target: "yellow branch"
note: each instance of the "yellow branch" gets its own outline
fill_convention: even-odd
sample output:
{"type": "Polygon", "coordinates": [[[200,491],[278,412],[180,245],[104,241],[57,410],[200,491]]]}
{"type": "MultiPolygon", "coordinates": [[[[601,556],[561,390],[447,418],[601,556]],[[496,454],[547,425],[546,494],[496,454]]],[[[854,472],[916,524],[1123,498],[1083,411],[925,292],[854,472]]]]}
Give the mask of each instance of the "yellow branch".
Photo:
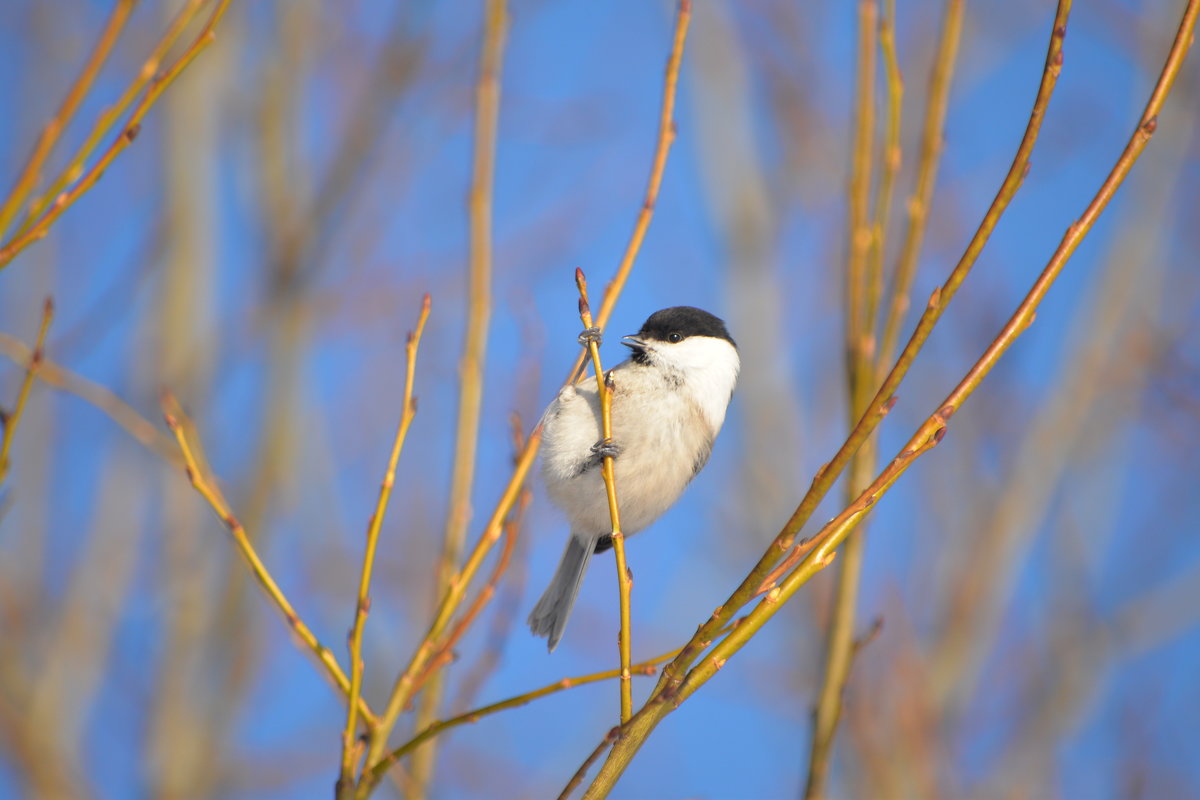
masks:
{"type": "Polygon", "coordinates": [[[7,480],[10,464],[10,452],[16,429],[22,416],[36,375],[43,362],[45,341],[54,312],[54,306],[51,298],[47,298],[44,303],[40,326],[36,341],[27,363],[24,377],[13,410],[4,415],[2,440],[0,440],[0,487],[7,480]]]}
{"type": "Polygon", "coordinates": [[[362,652],[362,634],[370,604],[369,590],[377,543],[393,486],[396,468],[407,434],[416,412],[416,405],[413,395],[416,357],[421,338],[430,310],[430,296],[425,294],[414,330],[409,334],[406,347],[406,372],[401,415],[375,508],[369,523],[361,572],[359,589],[349,647],[351,664],[351,674],[346,724],[343,732],[341,772],[337,784],[338,797],[351,797],[354,789],[354,764],[360,752],[355,743],[358,726],[358,702],[361,697],[363,671],[362,652]]]}
{"type": "MultiPolygon", "coordinates": [[[[589,674],[584,676],[564,678],[541,688],[514,696],[464,713],[449,719],[434,723],[388,754],[372,771],[376,779],[394,764],[428,740],[451,728],[474,723],[484,717],[509,709],[525,705],[533,701],[558,692],[601,681],[620,677],[622,672],[619,668],[589,674]]],[[[632,675],[654,676],[656,666],[669,660],[679,653],[677,649],[629,667],[632,675]]],[[[728,627],[720,633],[727,633],[732,627],[728,627]]]]}
{"type": "Polygon", "coordinates": [[[26,164],[13,189],[0,209],[0,239],[4,235],[40,176],[41,169],[90,88],[126,23],[134,4],[134,0],[118,0],[114,5],[107,23],[77,79],[73,82],[57,111],[43,129],[26,164]]]}
{"type": "MultiPolygon", "coordinates": [[[[660,114],[656,146],[645,195],[635,223],[634,229],[616,273],[607,287],[595,320],[595,326],[601,329],[605,328],[638,254],[654,213],[669,151],[676,135],[674,112],[681,61],[691,16],[692,0],[679,0],[672,45],[665,74],[663,98],[660,114]]],[[[564,384],[572,383],[577,380],[589,355],[584,349],[577,358],[564,384]]]]}
{"type": "MultiPolygon", "coordinates": [[[[614,469],[614,461],[612,455],[604,455],[602,469],[611,521],[611,537],[615,556],[618,581],[620,625],[618,639],[620,674],[620,724],[628,722],[632,714],[631,677],[630,671],[631,651],[630,595],[631,585],[624,547],[624,536],[621,528],[614,469]]],[[[598,344],[594,338],[589,338],[587,344],[598,386],[603,441],[609,444],[612,440],[611,406],[615,386],[612,373],[605,374],[602,368],[598,344]]],[[[580,319],[585,329],[593,329],[593,322],[587,292],[587,285],[583,270],[576,268],[576,282],[580,297],[579,302],[580,319]]]]}
{"type": "Polygon", "coordinates": [[[167,39],[173,42],[204,0],[192,0],[174,21],[155,54],[144,66],[141,75],[129,88],[120,102],[127,103],[145,86],[145,92],[121,130],[95,164],[69,190],[59,191],[80,174],[86,155],[116,119],[112,110],[102,117],[88,141],[49,193],[35,202],[29,217],[16,236],[0,247],[0,270],[31,243],[46,237],[50,227],[64,211],[95,184],[114,159],[134,141],[140,131],[142,119],[166,89],[215,38],[214,28],[227,9],[230,0],[219,0],[203,28],[187,49],[163,72],[155,77],[158,64],[156,58],[168,48],[167,39]]]}
{"type": "MultiPolygon", "coordinates": [[[[164,392],[162,400],[166,424],[175,437],[184,461],[185,472],[193,487],[210,506],[231,533],[239,551],[267,596],[280,612],[291,629],[306,647],[313,653],[332,681],[342,693],[349,696],[350,682],[329,648],[322,644],[298,615],[257,554],[242,525],[229,508],[221,494],[203,473],[182,423],[186,418],[177,400],[168,392],[164,392]]],[[[375,716],[364,700],[359,698],[359,712],[368,725],[375,723],[375,716]]]]}

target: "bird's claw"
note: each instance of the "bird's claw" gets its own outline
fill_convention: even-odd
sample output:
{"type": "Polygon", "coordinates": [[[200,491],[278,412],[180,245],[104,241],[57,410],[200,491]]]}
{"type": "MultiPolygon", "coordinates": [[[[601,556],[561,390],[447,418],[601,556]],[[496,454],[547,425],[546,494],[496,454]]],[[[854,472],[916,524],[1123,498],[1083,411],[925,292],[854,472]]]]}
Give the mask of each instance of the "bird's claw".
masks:
{"type": "Polygon", "coordinates": [[[602,342],[602,332],[600,328],[592,326],[582,331],[576,339],[581,346],[588,347],[592,342],[599,346],[602,342]]]}
{"type": "Polygon", "coordinates": [[[591,451],[600,458],[615,458],[620,455],[623,449],[610,438],[605,438],[597,442],[591,447],[591,451]]]}

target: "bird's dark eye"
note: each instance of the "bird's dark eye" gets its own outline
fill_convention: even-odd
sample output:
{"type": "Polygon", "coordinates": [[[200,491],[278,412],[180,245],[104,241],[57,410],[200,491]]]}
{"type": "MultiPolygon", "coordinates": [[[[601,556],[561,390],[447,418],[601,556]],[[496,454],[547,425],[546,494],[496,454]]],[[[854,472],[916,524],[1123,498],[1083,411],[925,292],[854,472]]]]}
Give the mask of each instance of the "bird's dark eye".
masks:
{"type": "Polygon", "coordinates": [[[677,343],[682,341],[683,337],[680,333],[676,332],[671,332],[667,337],[668,342],[673,343],[677,343]]]}

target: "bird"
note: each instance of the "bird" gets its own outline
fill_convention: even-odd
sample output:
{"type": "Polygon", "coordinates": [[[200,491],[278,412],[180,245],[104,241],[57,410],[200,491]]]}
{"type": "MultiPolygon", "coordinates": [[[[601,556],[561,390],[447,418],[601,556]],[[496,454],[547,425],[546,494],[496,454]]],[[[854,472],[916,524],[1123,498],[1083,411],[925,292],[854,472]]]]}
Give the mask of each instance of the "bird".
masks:
{"type": "MultiPolygon", "coordinates": [[[[604,456],[613,456],[621,531],[627,537],[648,527],[675,503],[685,488],[707,463],[733,394],[740,368],[739,352],[722,319],[689,305],[662,309],[650,315],[636,334],[623,337],[621,343],[631,349],[629,358],[609,371],[612,380],[611,439],[603,440],[599,388],[594,376],[563,387],[542,415],[541,474],[551,501],[566,514],[571,533],[554,576],[527,620],[533,634],[547,638],[548,651],[553,652],[562,637],[592,555],[612,548],[612,526],[602,468],[604,456]]],[[[599,330],[592,328],[579,335],[581,344],[599,340],[599,330]]]]}

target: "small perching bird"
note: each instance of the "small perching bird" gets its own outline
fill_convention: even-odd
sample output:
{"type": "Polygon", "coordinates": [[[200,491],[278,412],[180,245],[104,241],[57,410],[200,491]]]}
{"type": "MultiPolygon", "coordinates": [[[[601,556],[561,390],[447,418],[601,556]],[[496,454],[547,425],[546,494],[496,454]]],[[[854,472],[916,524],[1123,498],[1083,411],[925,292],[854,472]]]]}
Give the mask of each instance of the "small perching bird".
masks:
{"type": "MultiPolygon", "coordinates": [[[[622,343],[632,349],[631,357],[613,368],[612,441],[602,441],[600,398],[594,376],[563,388],[542,416],[542,474],[552,501],[566,513],[572,530],[557,571],[527,620],[534,635],[548,637],[548,650],[553,651],[562,636],[592,554],[610,549],[612,526],[601,466],[605,455],[612,455],[622,532],[627,537],[649,526],[672,505],[707,461],[733,393],[740,366],[737,349],[722,320],[698,308],[682,306],[660,310],[649,317],[636,335],[623,337],[622,343]]],[[[584,342],[591,332],[580,335],[584,342]]]]}

